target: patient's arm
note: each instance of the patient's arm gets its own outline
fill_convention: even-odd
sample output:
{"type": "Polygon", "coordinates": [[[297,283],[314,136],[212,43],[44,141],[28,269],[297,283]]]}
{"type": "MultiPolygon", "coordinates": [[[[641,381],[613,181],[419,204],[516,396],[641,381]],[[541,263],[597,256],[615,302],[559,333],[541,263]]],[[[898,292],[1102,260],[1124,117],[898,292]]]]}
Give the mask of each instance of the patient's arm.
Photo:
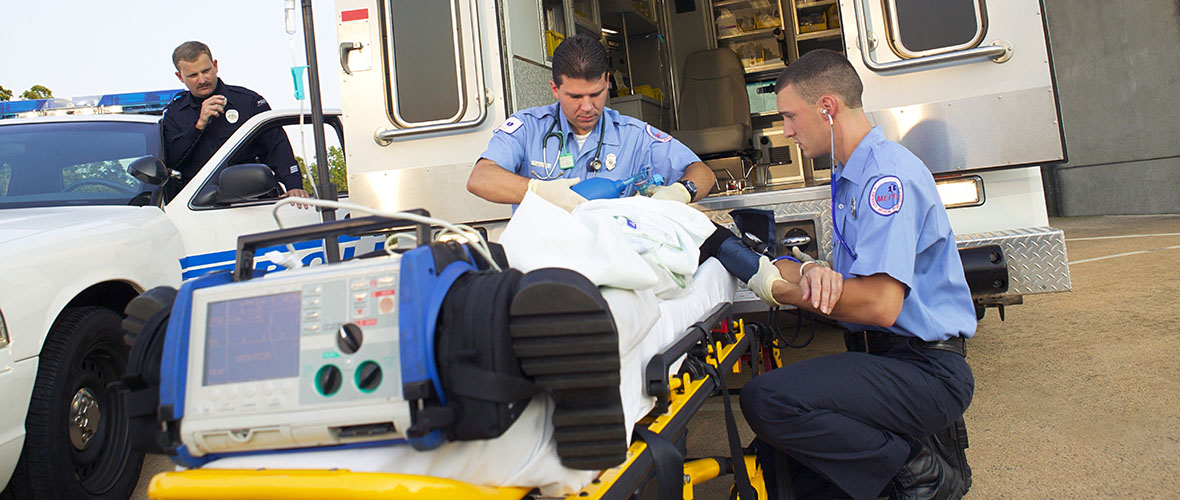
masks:
{"type": "MultiPolygon", "coordinates": [[[[867,325],[886,327],[892,326],[900,313],[905,294],[905,285],[884,273],[880,273],[868,276],[850,278],[843,281],[843,289],[838,301],[827,316],[833,319],[867,325]]],[[[798,284],[780,280],[774,284],[772,291],[775,299],[780,303],[793,305],[801,309],[823,314],[820,310],[814,308],[809,300],[805,300],[803,290],[798,284]]],[[[780,272],[786,267],[781,260],[779,266],[780,272]]],[[[798,268],[797,264],[791,263],[791,267],[798,268]]]]}

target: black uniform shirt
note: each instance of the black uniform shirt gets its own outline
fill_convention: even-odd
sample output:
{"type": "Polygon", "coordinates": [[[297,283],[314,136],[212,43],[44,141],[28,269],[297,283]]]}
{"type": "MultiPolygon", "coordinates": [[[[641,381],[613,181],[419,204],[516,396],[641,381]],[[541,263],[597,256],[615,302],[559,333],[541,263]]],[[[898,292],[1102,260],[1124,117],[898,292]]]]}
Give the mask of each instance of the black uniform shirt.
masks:
{"type": "MultiPolygon", "coordinates": [[[[227,102],[222,114],[210,119],[204,130],[197,130],[196,125],[204,99],[197,98],[189,92],[183,92],[177,95],[167,108],[163,118],[164,136],[166,143],[166,163],[170,168],[180,171],[185,182],[189,181],[239,127],[255,115],[271,109],[262,96],[244,87],[228,85],[219,79],[212,95],[223,95],[227,102]]],[[[281,127],[274,127],[261,135],[243,148],[233,153],[228,164],[255,163],[266,163],[275,173],[278,180],[288,189],[303,189],[302,179],[289,142],[281,127]]]]}

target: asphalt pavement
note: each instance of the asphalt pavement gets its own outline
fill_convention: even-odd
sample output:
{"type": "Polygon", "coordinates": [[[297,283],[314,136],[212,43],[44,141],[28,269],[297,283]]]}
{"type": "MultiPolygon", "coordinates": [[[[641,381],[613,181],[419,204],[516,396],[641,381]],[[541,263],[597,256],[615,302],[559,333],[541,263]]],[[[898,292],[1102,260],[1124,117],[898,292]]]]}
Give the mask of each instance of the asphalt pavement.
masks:
{"type": "MultiPolygon", "coordinates": [[[[1008,307],[1003,322],[993,308],[980,322],[976,336],[967,344],[976,382],[975,397],[965,416],[971,441],[967,454],[974,480],[968,499],[1180,499],[1180,340],[1180,216],[1166,216],[1115,216],[1053,219],[1050,224],[1065,231],[1073,291],[1025,297],[1025,304],[1008,307]]],[[[690,456],[726,455],[722,403],[714,397],[696,416],[690,428],[688,447],[690,456]]],[[[835,329],[821,327],[810,347],[789,354],[793,360],[842,351],[842,338],[835,329]]],[[[171,467],[163,457],[151,456],[145,462],[144,472],[134,498],[144,498],[149,476],[171,467]]],[[[725,477],[697,488],[696,499],[728,499],[725,477]]],[[[753,437],[739,416],[743,443],[753,437]]],[[[730,384],[736,387],[742,381],[740,375],[730,384]]]]}

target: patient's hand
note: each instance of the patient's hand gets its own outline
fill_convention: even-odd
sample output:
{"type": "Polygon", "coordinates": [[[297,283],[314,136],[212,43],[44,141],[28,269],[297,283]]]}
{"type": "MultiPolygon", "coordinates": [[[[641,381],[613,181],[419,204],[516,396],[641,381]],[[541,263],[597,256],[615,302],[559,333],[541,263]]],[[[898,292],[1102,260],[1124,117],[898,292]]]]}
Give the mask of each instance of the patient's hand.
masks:
{"type": "Polygon", "coordinates": [[[807,265],[798,284],[802,291],[802,300],[810,303],[813,308],[818,310],[824,314],[830,314],[842,294],[843,288],[843,278],[840,273],[818,264],[807,265]]]}

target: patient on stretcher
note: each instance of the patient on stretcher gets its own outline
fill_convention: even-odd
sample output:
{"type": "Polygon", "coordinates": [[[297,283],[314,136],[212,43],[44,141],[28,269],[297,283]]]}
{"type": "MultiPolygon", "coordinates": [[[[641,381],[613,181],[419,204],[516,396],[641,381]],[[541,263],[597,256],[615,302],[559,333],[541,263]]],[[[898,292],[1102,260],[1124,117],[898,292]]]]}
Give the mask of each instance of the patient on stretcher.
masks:
{"type": "MultiPolygon", "coordinates": [[[[418,451],[406,445],[239,456],[212,461],[205,468],[339,468],[362,472],[393,472],[450,478],[483,485],[539,487],[543,495],[566,495],[585,487],[602,469],[621,463],[635,423],[654,408],[654,399],[645,393],[643,372],[648,360],[676,339],[677,335],[719,303],[732,301],[738,281],[713,258],[701,263],[699,247],[718,229],[704,214],[681,203],[640,197],[589,201],[570,213],[530,193],[523,201],[500,239],[511,267],[525,274],[509,304],[512,342],[523,371],[546,391],[532,397],[507,430],[493,439],[452,441],[430,451],[418,451]],[[561,274],[562,269],[577,272],[577,280],[561,274]]],[[[731,269],[742,269],[748,262],[726,262],[731,269]]]]}

